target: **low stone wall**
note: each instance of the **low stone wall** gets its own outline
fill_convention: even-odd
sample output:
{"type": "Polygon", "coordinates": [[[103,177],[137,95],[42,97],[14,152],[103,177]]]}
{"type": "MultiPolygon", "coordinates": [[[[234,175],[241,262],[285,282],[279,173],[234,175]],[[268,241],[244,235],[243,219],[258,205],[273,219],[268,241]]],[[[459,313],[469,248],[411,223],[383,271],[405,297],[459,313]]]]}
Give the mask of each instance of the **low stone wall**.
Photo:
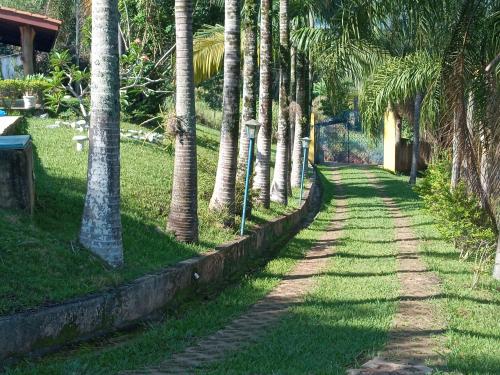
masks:
{"type": "Polygon", "coordinates": [[[305,200],[301,207],[289,215],[275,219],[260,227],[252,233],[237,240],[220,245],[212,252],[180,262],[157,273],[144,276],[124,285],[111,290],[71,300],[52,306],[2,317],[0,317],[0,364],[14,361],[25,355],[37,356],[60,349],[64,345],[73,344],[132,326],[157,314],[176,299],[186,295],[195,293],[209,286],[214,285],[247,268],[248,262],[259,257],[272,255],[273,245],[276,241],[292,235],[306,217],[318,210],[320,201],[320,186],[318,177],[314,176],[311,186],[305,193],[305,200]]]}

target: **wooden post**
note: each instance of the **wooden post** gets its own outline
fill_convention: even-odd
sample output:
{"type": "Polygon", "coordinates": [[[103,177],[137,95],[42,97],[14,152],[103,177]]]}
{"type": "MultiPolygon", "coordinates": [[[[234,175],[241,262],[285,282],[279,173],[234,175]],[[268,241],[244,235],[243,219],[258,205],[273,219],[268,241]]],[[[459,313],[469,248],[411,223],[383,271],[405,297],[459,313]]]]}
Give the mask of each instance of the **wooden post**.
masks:
{"type": "Polygon", "coordinates": [[[24,74],[26,76],[34,74],[34,51],[33,44],[35,35],[35,31],[33,27],[29,26],[20,26],[21,39],[22,55],[24,74]]]}

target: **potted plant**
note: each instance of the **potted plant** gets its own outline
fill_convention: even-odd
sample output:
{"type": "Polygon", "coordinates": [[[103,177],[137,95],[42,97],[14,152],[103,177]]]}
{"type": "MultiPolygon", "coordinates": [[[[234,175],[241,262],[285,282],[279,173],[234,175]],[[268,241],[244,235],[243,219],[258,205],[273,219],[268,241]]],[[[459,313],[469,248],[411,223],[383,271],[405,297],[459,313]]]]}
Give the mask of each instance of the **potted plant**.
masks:
{"type": "Polygon", "coordinates": [[[26,77],[22,82],[22,87],[20,88],[24,90],[23,102],[24,100],[24,109],[34,109],[36,105],[37,100],[37,96],[45,90],[49,86],[44,76],[40,74],[34,74],[26,77]]]}
{"type": "Polygon", "coordinates": [[[25,92],[23,98],[24,104],[24,108],[27,109],[32,109],[36,107],[36,98],[35,91],[31,82],[28,78],[25,83],[24,92],[25,92]]]}

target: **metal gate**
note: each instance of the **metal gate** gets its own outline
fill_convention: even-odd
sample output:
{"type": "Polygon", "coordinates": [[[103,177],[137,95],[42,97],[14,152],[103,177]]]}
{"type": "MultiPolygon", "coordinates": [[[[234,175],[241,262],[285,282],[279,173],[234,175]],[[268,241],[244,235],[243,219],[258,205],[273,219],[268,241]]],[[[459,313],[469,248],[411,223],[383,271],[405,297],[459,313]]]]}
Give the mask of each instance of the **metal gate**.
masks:
{"type": "Polygon", "coordinates": [[[324,122],[316,124],[316,163],[342,163],[365,164],[380,164],[383,160],[383,144],[378,140],[370,139],[362,130],[358,115],[352,111],[347,111],[324,122]]]}
{"type": "Polygon", "coordinates": [[[337,162],[338,163],[350,163],[349,136],[349,127],[344,123],[337,123],[320,127],[319,136],[320,158],[320,162],[325,163],[337,162]]]}

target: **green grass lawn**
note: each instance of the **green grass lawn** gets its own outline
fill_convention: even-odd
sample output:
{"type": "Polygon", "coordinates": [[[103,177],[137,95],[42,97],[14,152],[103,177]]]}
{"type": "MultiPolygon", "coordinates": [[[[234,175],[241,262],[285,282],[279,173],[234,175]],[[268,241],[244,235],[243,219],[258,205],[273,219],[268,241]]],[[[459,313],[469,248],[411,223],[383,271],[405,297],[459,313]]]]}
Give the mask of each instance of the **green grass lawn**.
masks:
{"type": "MultiPolygon", "coordinates": [[[[167,144],[162,146],[124,140],[121,145],[121,180],[123,233],[125,266],[118,270],[110,270],[87,251],[79,247],[77,240],[86,188],[87,152],[77,153],[72,138],[76,131],[66,128],[46,129],[54,120],[29,119],[25,131],[33,137],[36,181],[36,207],[33,219],[7,211],[0,211],[0,315],[48,304],[114,286],[131,279],[209,250],[219,243],[233,239],[237,236],[237,228],[224,228],[209,210],[208,205],[214,184],[218,154],[219,132],[202,126],[198,126],[198,151],[200,242],[196,245],[189,245],[178,242],[164,230],[169,209],[173,166],[173,148],[167,144]]],[[[255,208],[249,226],[259,223],[288,211],[297,205],[295,198],[287,209],[274,203],[270,209],[255,208]]],[[[122,128],[130,129],[139,127],[123,123],[122,128]]]]}
{"type": "MultiPolygon", "coordinates": [[[[217,296],[205,301],[198,299],[180,306],[178,310],[166,312],[166,322],[144,325],[143,330],[129,337],[124,342],[118,337],[112,337],[93,345],[89,344],[83,345],[73,352],[48,356],[38,363],[27,362],[5,372],[9,375],[31,374],[44,375],[55,375],[78,374],[82,375],[115,374],[123,370],[136,369],[161,362],[171,354],[195,343],[198,338],[213,333],[227,324],[235,317],[247,310],[250,306],[270,292],[322,234],[334,212],[332,201],[334,197],[334,188],[322,174],[321,177],[324,188],[322,208],[315,221],[285,245],[281,246],[277,257],[269,262],[261,269],[244,277],[224,290],[217,296]]],[[[326,171],[326,176],[332,172],[326,171]]]]}
{"type": "Polygon", "coordinates": [[[443,298],[434,299],[436,310],[441,312],[448,325],[446,333],[446,345],[448,351],[445,355],[448,363],[447,370],[451,372],[457,372],[465,374],[500,374],[500,282],[494,280],[491,276],[492,264],[485,273],[481,275],[481,282],[475,289],[471,289],[472,277],[474,266],[472,261],[459,261],[459,252],[450,244],[442,240],[433,223],[433,219],[423,208],[423,203],[413,191],[407,186],[407,177],[399,177],[382,170],[374,170],[400,208],[411,218],[413,229],[421,240],[420,247],[423,257],[428,267],[438,275],[442,282],[443,298]]]}
{"type": "MultiPolygon", "coordinates": [[[[343,234],[325,272],[318,276],[316,286],[302,303],[298,304],[259,341],[199,373],[254,374],[343,374],[347,368],[358,367],[383,347],[395,312],[398,293],[395,256],[394,223],[376,190],[367,182],[364,172],[343,166],[341,172],[348,201],[348,216],[343,234]]],[[[73,351],[49,356],[38,362],[26,362],[7,371],[7,375],[36,374],[114,374],[124,370],[153,366],[166,359],[174,352],[180,351],[228,324],[271,290],[321,236],[334,214],[333,201],[338,193],[333,185],[326,180],[331,171],[323,169],[321,177],[325,187],[322,209],[316,220],[281,249],[277,257],[262,268],[229,286],[219,294],[206,300],[198,299],[183,304],[176,310],[167,312],[165,322],[144,325],[143,329],[126,337],[119,335],[91,344],[85,344],[73,351]]],[[[444,354],[449,363],[443,372],[470,374],[500,374],[500,284],[487,275],[483,275],[482,283],[475,289],[470,289],[473,263],[458,261],[458,252],[450,245],[442,241],[418,197],[407,185],[406,178],[373,168],[388,193],[412,221],[412,227],[420,238],[422,255],[431,270],[437,273],[442,280],[443,296],[432,300],[437,314],[442,314],[449,325],[446,333],[448,352],[444,354]]]]}

